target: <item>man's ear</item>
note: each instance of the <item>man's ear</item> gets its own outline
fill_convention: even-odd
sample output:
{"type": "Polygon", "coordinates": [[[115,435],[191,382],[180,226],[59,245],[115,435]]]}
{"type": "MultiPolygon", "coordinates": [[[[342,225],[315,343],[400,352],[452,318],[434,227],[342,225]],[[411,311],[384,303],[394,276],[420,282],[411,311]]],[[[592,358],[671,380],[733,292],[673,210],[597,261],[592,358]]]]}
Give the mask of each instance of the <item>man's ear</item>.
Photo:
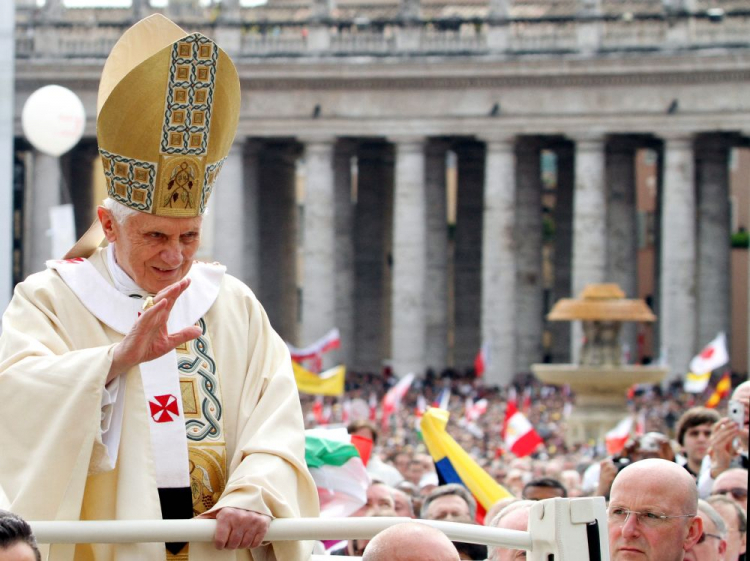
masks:
{"type": "Polygon", "coordinates": [[[691,522],[688,531],[688,533],[683,543],[683,550],[686,551],[692,548],[697,542],[700,538],[703,533],[703,522],[700,516],[696,516],[691,522]]]}
{"type": "Polygon", "coordinates": [[[116,232],[116,222],[110,211],[102,206],[97,207],[97,215],[106,238],[109,243],[115,242],[117,237],[116,232]]]}

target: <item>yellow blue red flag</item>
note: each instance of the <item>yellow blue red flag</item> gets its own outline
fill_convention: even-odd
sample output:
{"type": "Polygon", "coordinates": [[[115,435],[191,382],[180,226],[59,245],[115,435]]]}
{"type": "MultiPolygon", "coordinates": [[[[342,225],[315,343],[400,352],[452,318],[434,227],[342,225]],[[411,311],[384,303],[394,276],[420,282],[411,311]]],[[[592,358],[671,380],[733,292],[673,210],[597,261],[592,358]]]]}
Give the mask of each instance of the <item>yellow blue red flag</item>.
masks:
{"type": "Polygon", "coordinates": [[[421,423],[422,437],[435,463],[441,482],[462,484],[470,491],[477,501],[477,519],[481,522],[486,512],[494,503],[503,498],[514,496],[498,483],[485,471],[470,456],[446,431],[446,426],[450,415],[448,411],[429,407],[422,417],[421,423]]]}

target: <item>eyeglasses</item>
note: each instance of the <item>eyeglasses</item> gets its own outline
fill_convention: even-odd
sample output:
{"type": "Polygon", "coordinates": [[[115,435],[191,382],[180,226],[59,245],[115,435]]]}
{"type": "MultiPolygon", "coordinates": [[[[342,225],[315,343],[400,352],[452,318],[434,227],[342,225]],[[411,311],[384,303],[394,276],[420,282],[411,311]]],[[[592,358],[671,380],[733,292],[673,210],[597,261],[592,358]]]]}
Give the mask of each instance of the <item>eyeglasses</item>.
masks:
{"type": "Polygon", "coordinates": [[[749,491],[745,488],[736,487],[732,488],[711,491],[713,495],[724,495],[731,494],[735,500],[741,500],[746,499],[749,491]]]}
{"type": "Polygon", "coordinates": [[[634,515],[638,524],[648,527],[656,527],[663,524],[670,519],[683,518],[693,518],[696,514],[678,515],[665,515],[646,511],[642,512],[628,510],[620,507],[612,507],[607,510],[608,518],[608,522],[614,524],[620,524],[624,525],[627,521],[630,515],[634,515]]]}
{"type": "Polygon", "coordinates": [[[707,537],[711,537],[720,540],[724,539],[722,536],[705,532],[703,532],[697,542],[697,544],[701,544],[705,541],[707,537]]]}

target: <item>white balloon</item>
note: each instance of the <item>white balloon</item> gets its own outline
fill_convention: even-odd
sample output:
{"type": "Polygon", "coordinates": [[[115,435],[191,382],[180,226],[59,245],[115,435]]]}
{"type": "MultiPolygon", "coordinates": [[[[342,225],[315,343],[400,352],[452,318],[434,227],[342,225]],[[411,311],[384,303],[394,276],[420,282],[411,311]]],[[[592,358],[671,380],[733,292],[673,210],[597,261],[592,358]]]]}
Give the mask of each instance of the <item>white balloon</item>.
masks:
{"type": "Polygon", "coordinates": [[[85,113],[83,105],[78,96],[69,89],[56,85],[49,85],[36,90],[28,99],[24,105],[22,112],[22,125],[24,133],[29,142],[39,151],[54,156],[60,156],[75,146],[82,136],[85,124],[85,113]]]}

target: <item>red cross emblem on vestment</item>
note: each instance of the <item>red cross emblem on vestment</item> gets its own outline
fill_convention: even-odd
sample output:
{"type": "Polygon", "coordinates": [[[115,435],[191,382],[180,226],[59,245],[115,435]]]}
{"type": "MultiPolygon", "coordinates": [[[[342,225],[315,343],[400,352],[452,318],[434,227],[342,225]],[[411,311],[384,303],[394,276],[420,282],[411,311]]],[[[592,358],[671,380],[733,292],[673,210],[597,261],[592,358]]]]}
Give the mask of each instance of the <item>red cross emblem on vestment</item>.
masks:
{"type": "Polygon", "coordinates": [[[150,409],[153,420],[158,423],[172,422],[175,418],[179,417],[179,412],[175,396],[167,393],[166,395],[154,396],[154,400],[149,402],[150,409]]]}

